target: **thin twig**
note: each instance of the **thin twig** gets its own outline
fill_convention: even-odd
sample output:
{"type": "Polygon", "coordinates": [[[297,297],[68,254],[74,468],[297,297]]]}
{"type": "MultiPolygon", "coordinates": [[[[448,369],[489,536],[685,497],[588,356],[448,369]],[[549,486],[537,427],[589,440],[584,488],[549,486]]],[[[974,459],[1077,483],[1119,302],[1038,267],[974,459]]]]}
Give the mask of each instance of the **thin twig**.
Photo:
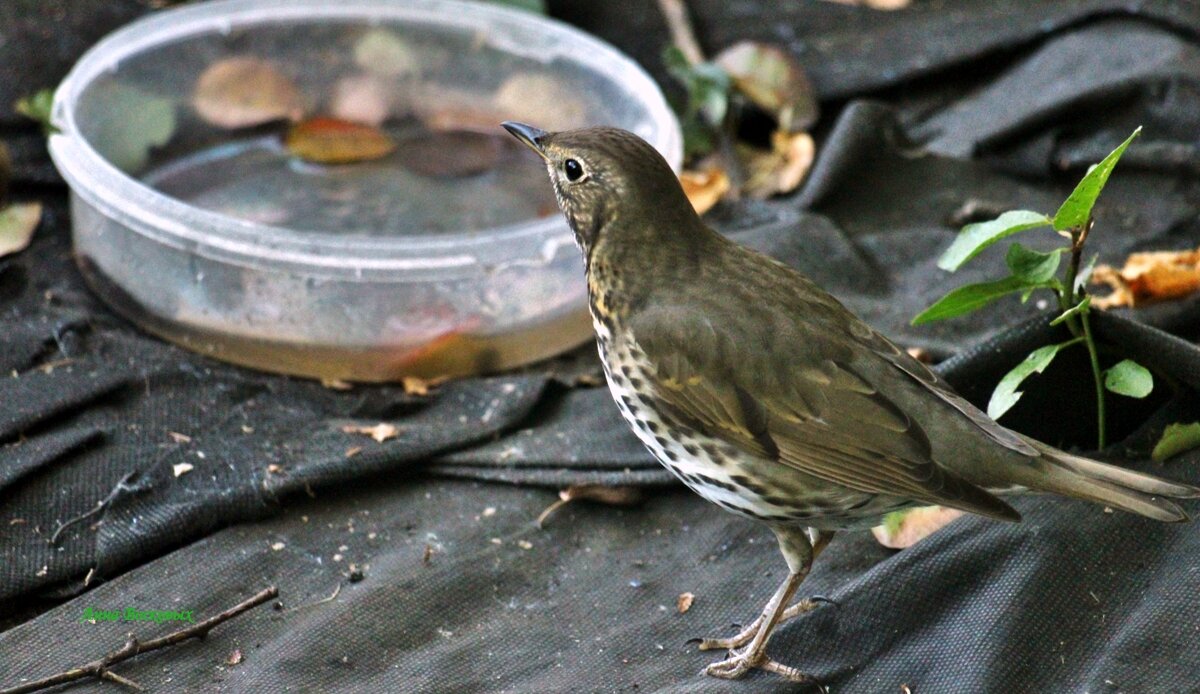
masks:
{"type": "Polygon", "coordinates": [[[658,0],[658,5],[667,25],[673,44],[678,47],[690,64],[695,65],[704,62],[704,56],[699,44],[687,13],[687,9],[684,0],[658,0]]]}
{"type": "Polygon", "coordinates": [[[237,616],[246,611],[278,596],[278,587],[271,586],[242,602],[212,617],[161,637],[140,643],[133,634],[129,634],[125,643],[122,647],[84,665],[44,678],[1,690],[0,694],[22,694],[92,677],[116,682],[141,692],[140,684],[111,672],[110,667],[140,654],[164,648],[194,638],[203,638],[216,626],[237,616]]]}
{"type": "Polygon", "coordinates": [[[69,519],[60,524],[48,541],[50,545],[57,545],[60,536],[64,530],[73,525],[85,520],[102,511],[115,500],[119,493],[126,491],[133,491],[134,487],[127,484],[137,475],[137,471],[132,471],[123,477],[112,490],[106,498],[98,502],[95,508],[69,519]]]}

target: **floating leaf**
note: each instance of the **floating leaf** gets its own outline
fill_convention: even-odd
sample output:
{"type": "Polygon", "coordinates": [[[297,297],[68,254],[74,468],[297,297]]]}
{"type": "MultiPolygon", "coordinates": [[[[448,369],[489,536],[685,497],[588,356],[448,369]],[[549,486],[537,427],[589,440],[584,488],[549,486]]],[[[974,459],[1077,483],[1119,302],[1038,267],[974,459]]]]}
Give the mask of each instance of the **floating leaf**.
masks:
{"type": "Polygon", "coordinates": [[[894,549],[903,549],[911,546],[962,516],[963,512],[956,509],[937,506],[915,508],[893,512],[886,515],[882,524],[871,529],[876,539],[882,546],[894,549]]]}
{"type": "Polygon", "coordinates": [[[330,101],[330,112],[338,119],[375,126],[381,125],[390,115],[395,95],[392,84],[377,76],[366,74],[345,76],[335,83],[330,101]]]}
{"type": "Polygon", "coordinates": [[[1129,137],[1098,164],[1090,169],[1054,216],[1053,224],[1056,231],[1082,230],[1091,217],[1091,212],[1097,198],[1104,187],[1113,169],[1133,139],[1139,135],[1141,131],[1140,125],[1129,137]]]}
{"type": "Polygon", "coordinates": [[[1060,263],[1062,254],[1066,249],[1062,248],[1045,253],[1029,249],[1018,243],[1012,243],[1006,255],[1006,263],[1013,275],[1032,285],[1040,285],[1047,282],[1054,277],[1060,263]]]}
{"type": "Polygon", "coordinates": [[[51,122],[51,115],[54,93],[52,89],[46,88],[21,98],[16,103],[14,109],[18,113],[41,124],[43,131],[48,134],[56,131],[51,122]]]}
{"type": "Polygon", "coordinates": [[[589,121],[588,104],[590,100],[581,95],[577,84],[550,73],[538,72],[518,72],[505,79],[491,99],[494,107],[493,121],[489,129],[494,129],[495,114],[500,114],[505,119],[536,123],[541,127],[553,131],[580,128],[589,121]]]}
{"type": "Polygon", "coordinates": [[[1051,219],[1042,214],[1025,210],[1007,212],[990,221],[966,225],[938,261],[938,266],[945,270],[954,271],[992,244],[1010,235],[1052,224],[1051,219]]]}
{"type": "Polygon", "coordinates": [[[1031,352],[1026,358],[1003,377],[994,390],[988,404],[987,413],[992,419],[998,419],[1020,400],[1023,393],[1017,389],[1030,375],[1043,372],[1049,365],[1060,350],[1080,341],[1077,339],[1058,344],[1045,346],[1031,352]]]}
{"type": "Polygon", "coordinates": [[[386,77],[400,77],[416,74],[419,70],[421,62],[413,48],[403,39],[387,29],[377,28],[364,33],[355,45],[353,50],[355,64],[374,74],[386,77]]]}
{"type": "Polygon", "coordinates": [[[24,250],[30,244],[32,236],[38,225],[42,215],[42,205],[37,202],[13,204],[0,211],[0,257],[24,250]]]}
{"type": "Polygon", "coordinates": [[[192,106],[205,121],[215,126],[227,129],[243,128],[283,119],[298,119],[303,111],[303,100],[300,92],[293,82],[268,62],[254,57],[231,57],[212,63],[198,78],[192,97],[192,106]]]}
{"type": "Polygon", "coordinates": [[[1154,460],[1159,461],[1165,460],[1184,452],[1200,447],[1200,422],[1187,423],[1177,423],[1166,426],[1160,439],[1154,448],[1151,455],[1154,460]]]}
{"type": "Polygon", "coordinates": [[[1085,296],[1079,303],[1071,307],[1050,322],[1051,327],[1057,325],[1089,310],[1092,300],[1092,296],[1085,296]]]}
{"type": "Polygon", "coordinates": [[[777,130],[772,136],[772,149],[766,153],[752,147],[739,147],[739,153],[746,162],[747,179],[742,189],[748,196],[758,199],[765,199],[774,195],[791,192],[799,185],[810,168],[815,156],[815,145],[810,135],[805,133],[790,134],[777,130]]]}
{"type": "Polygon", "coordinates": [[[819,109],[814,90],[802,66],[793,54],[776,46],[752,41],[743,41],[726,48],[715,57],[713,62],[725,71],[736,89],[752,102],[772,115],[783,132],[790,133],[802,131],[817,122],[819,109]]]}
{"type": "Polygon", "coordinates": [[[388,135],[374,127],[332,118],[320,117],[309,119],[296,124],[289,129],[285,137],[285,145],[289,152],[307,161],[323,164],[347,164],[378,159],[388,155],[395,149],[396,145],[388,135]]]}
{"type": "Polygon", "coordinates": [[[1103,308],[1118,306],[1134,306],[1155,301],[1181,298],[1200,290],[1200,249],[1192,251],[1167,251],[1134,253],[1128,257],[1124,266],[1119,270],[1107,265],[1097,265],[1092,274],[1092,282],[1096,284],[1107,284],[1113,289],[1112,293],[1096,300],[1096,307],[1103,308]]]}
{"type": "Polygon", "coordinates": [[[916,325],[951,318],[974,311],[999,298],[1012,293],[1044,287],[1047,283],[1030,283],[1018,277],[1012,276],[1000,280],[966,285],[955,289],[913,318],[912,324],[916,325]]]}
{"type": "Polygon", "coordinates": [[[680,184],[697,214],[703,214],[714,206],[730,190],[730,181],[724,170],[714,166],[703,170],[686,170],[679,173],[680,184]]]}
{"type": "Polygon", "coordinates": [[[1105,372],[1104,385],[1106,389],[1117,394],[1139,399],[1148,396],[1153,389],[1153,377],[1150,371],[1134,361],[1127,359],[1116,364],[1105,372]]]}

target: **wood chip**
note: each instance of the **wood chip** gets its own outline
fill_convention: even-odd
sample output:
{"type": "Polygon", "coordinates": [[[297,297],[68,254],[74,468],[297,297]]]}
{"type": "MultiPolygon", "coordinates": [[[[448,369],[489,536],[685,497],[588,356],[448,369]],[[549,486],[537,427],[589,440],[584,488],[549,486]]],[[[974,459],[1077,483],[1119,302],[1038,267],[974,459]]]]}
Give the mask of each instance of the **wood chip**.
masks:
{"type": "Polygon", "coordinates": [[[399,432],[398,428],[391,424],[387,423],[380,423],[373,426],[365,426],[345,425],[340,430],[345,433],[353,433],[367,435],[376,441],[381,443],[397,436],[399,432]]]}
{"type": "Polygon", "coordinates": [[[192,471],[194,467],[191,463],[179,463],[172,466],[173,471],[173,475],[177,478],[192,471]]]}
{"type": "Polygon", "coordinates": [[[1118,270],[1108,265],[1097,265],[1092,274],[1091,280],[1093,284],[1106,284],[1113,290],[1108,296],[1093,299],[1092,306],[1103,309],[1120,306],[1136,306],[1157,301],[1176,299],[1188,296],[1200,289],[1200,249],[1190,251],[1162,251],[1135,253],[1129,255],[1123,267],[1118,270]]]}
{"type": "Polygon", "coordinates": [[[190,436],[177,432],[170,431],[172,432],[168,432],[169,437],[176,443],[182,444],[191,442],[193,440],[190,436]]]}
{"type": "Polygon", "coordinates": [[[320,384],[324,387],[331,390],[340,391],[350,391],[353,387],[351,383],[338,379],[322,379],[320,384]]]}
{"type": "Polygon", "coordinates": [[[690,592],[685,592],[678,596],[676,605],[678,613],[682,614],[687,612],[691,607],[695,598],[694,594],[690,592]]]}
{"type": "Polygon", "coordinates": [[[429,394],[431,390],[448,380],[448,377],[440,377],[429,379],[425,379],[412,376],[404,376],[401,381],[405,394],[412,395],[424,396],[429,394]]]}

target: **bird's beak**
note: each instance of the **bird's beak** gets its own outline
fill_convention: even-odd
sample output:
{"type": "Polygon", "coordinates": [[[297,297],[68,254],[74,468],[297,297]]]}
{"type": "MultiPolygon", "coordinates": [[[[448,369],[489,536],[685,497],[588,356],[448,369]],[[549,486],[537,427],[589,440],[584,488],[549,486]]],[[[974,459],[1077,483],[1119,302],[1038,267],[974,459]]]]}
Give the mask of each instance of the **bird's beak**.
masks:
{"type": "Polygon", "coordinates": [[[542,144],[542,139],[546,137],[549,133],[533,126],[518,122],[510,121],[505,121],[501,125],[511,134],[527,146],[544,159],[548,159],[542,144]]]}

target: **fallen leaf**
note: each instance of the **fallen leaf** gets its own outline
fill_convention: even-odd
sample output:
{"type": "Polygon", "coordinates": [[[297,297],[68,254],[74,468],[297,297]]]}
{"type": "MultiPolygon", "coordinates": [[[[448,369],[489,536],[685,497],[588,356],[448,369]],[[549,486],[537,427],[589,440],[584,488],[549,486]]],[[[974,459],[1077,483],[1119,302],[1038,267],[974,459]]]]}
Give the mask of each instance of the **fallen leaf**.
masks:
{"type": "Polygon", "coordinates": [[[685,592],[678,596],[676,604],[678,613],[682,614],[687,612],[691,607],[695,598],[694,594],[690,592],[685,592]]]}
{"type": "Polygon", "coordinates": [[[225,659],[225,664],[228,666],[235,666],[243,662],[243,654],[240,649],[236,649],[225,659]]]}
{"type": "Polygon", "coordinates": [[[397,436],[399,430],[394,425],[386,423],[380,423],[373,426],[364,426],[346,425],[340,429],[345,433],[354,433],[368,435],[376,441],[381,443],[397,436]]]}
{"type": "Polygon", "coordinates": [[[177,432],[171,431],[167,433],[171,439],[176,443],[188,443],[192,441],[192,439],[190,436],[177,432]]]}
{"type": "Polygon", "coordinates": [[[688,199],[691,203],[697,214],[703,214],[714,206],[730,189],[730,181],[725,171],[714,166],[701,171],[691,170],[682,171],[679,175],[681,185],[688,199]]]}
{"type": "Polygon", "coordinates": [[[772,136],[772,149],[768,151],[744,145],[737,148],[746,165],[747,177],[743,190],[748,196],[759,199],[765,199],[777,194],[790,192],[798,186],[811,167],[815,154],[815,145],[810,135],[806,133],[789,134],[778,130],[772,136]]]}
{"type": "Polygon", "coordinates": [[[179,463],[173,465],[173,475],[177,478],[192,471],[195,467],[189,463],[179,463]]]}
{"type": "Polygon", "coordinates": [[[963,511],[937,506],[928,506],[894,512],[887,515],[883,524],[872,528],[872,533],[880,544],[888,548],[899,549],[907,548],[963,515],[963,511]]]}
{"type": "Polygon", "coordinates": [[[434,388],[449,379],[442,377],[430,379],[424,379],[413,376],[404,376],[401,381],[404,392],[409,395],[425,396],[429,394],[430,390],[434,388]]]}
{"type": "Polygon", "coordinates": [[[536,523],[540,528],[549,516],[564,505],[576,500],[589,500],[609,505],[624,506],[630,506],[640,503],[644,498],[643,488],[631,486],[610,486],[598,484],[573,485],[559,492],[559,500],[545,509],[536,519],[536,523]]]}
{"type": "Polygon", "coordinates": [[[322,164],[347,164],[380,159],[395,150],[396,144],[386,133],[372,126],[326,117],[318,117],[302,121],[290,127],[283,142],[290,153],[306,161],[322,164]]]}
{"type": "Polygon", "coordinates": [[[192,97],[193,108],[208,124],[227,129],[243,128],[283,119],[297,120],[303,112],[303,100],[300,92],[293,82],[267,61],[252,57],[230,57],[211,64],[198,78],[192,97]]]}
{"type": "Polygon", "coordinates": [[[717,55],[713,61],[728,74],[735,88],[756,105],[769,113],[776,121],[779,130],[788,133],[801,132],[817,122],[819,115],[819,108],[813,87],[803,67],[793,54],[777,46],[751,41],[743,41],[726,48],[717,55]]]}
{"type": "Polygon", "coordinates": [[[1093,284],[1106,284],[1113,290],[1108,296],[1093,299],[1092,305],[1101,309],[1119,306],[1136,306],[1156,301],[1182,298],[1200,290],[1200,249],[1190,251],[1160,251],[1136,253],[1129,255],[1123,267],[1119,270],[1107,265],[1097,265],[1093,270],[1091,280],[1093,284]]]}
{"type": "Polygon", "coordinates": [[[353,50],[355,64],[371,73],[385,77],[394,78],[416,74],[419,70],[421,63],[412,47],[400,37],[387,29],[377,28],[369,31],[362,36],[355,45],[353,50]]]}
{"type": "Polygon", "coordinates": [[[1161,461],[1195,448],[1200,447],[1200,422],[1187,423],[1177,423],[1166,426],[1160,439],[1154,447],[1151,456],[1155,461],[1161,461]]]}
{"type": "Polygon", "coordinates": [[[51,115],[54,93],[54,89],[45,88],[19,99],[14,106],[14,110],[19,114],[39,123],[42,127],[44,133],[53,133],[55,129],[51,122],[51,115]]]}
{"type": "Polygon", "coordinates": [[[40,221],[42,213],[42,204],[37,202],[12,204],[0,211],[0,257],[21,251],[27,248],[40,221]]]}

